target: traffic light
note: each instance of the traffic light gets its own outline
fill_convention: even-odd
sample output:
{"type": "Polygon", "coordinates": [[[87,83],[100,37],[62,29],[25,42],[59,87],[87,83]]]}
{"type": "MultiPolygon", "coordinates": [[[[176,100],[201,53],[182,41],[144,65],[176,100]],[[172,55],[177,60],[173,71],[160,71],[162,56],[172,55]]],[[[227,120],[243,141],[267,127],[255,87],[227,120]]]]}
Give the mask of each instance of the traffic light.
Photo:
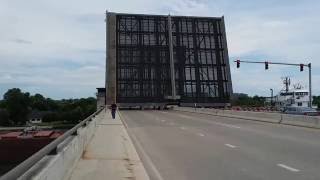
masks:
{"type": "Polygon", "coordinates": [[[266,60],[265,65],[265,69],[266,71],[269,67],[268,66],[268,62],[266,60]]]}
{"type": "Polygon", "coordinates": [[[240,68],[240,60],[238,60],[236,61],[237,65],[237,68],[240,68]]]}
{"type": "Polygon", "coordinates": [[[303,71],[304,67],[304,64],[300,64],[300,71],[303,71]]]}

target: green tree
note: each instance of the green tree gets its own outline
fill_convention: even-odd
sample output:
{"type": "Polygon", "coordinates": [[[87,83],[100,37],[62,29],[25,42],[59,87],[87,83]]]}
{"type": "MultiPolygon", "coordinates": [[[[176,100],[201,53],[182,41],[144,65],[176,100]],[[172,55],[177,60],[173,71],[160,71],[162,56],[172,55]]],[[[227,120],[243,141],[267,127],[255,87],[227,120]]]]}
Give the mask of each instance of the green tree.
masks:
{"type": "Polygon", "coordinates": [[[8,110],[0,109],[0,126],[10,126],[11,124],[9,117],[9,113],[6,111],[8,110]]]}
{"type": "Polygon", "coordinates": [[[320,107],[320,96],[313,96],[313,103],[315,106],[316,104],[319,109],[320,107]]]}
{"type": "Polygon", "coordinates": [[[48,105],[45,98],[40,94],[35,94],[35,95],[30,97],[30,105],[32,109],[36,109],[42,111],[47,111],[48,109],[48,105]]]}
{"type": "Polygon", "coordinates": [[[232,105],[239,106],[249,106],[253,107],[264,106],[264,103],[265,99],[266,98],[262,97],[256,95],[252,97],[246,95],[242,95],[238,97],[237,98],[232,100],[232,105]]]}
{"type": "Polygon", "coordinates": [[[264,103],[265,99],[266,98],[255,95],[252,99],[253,102],[252,102],[254,106],[264,106],[264,103]]]}
{"type": "Polygon", "coordinates": [[[61,116],[60,118],[59,113],[55,112],[51,112],[53,113],[49,113],[45,115],[44,114],[43,121],[44,122],[49,122],[60,121],[61,120],[61,116]]]}
{"type": "Polygon", "coordinates": [[[10,120],[12,120],[14,124],[21,125],[26,123],[29,110],[30,98],[30,94],[21,92],[21,90],[17,88],[12,88],[14,89],[9,89],[4,95],[4,101],[7,111],[8,111],[10,120]]]}
{"type": "Polygon", "coordinates": [[[14,88],[7,91],[4,96],[4,100],[0,101],[0,110],[5,109],[7,113],[1,114],[6,123],[3,124],[8,124],[7,121],[12,122],[11,124],[15,125],[24,124],[27,120],[28,115],[31,110],[46,111],[47,115],[43,117],[43,122],[61,121],[65,121],[69,123],[77,123],[90,115],[96,111],[96,99],[92,97],[87,98],[75,99],[69,99],[55,100],[47,98],[40,94],[31,95],[28,93],[21,92],[21,90],[17,88],[14,88]],[[8,118],[6,118],[8,114],[8,118]]]}
{"type": "Polygon", "coordinates": [[[58,101],[53,100],[49,98],[46,98],[46,101],[48,108],[49,111],[58,111],[59,109],[59,105],[58,101]]]}
{"type": "Polygon", "coordinates": [[[61,113],[61,118],[62,120],[70,123],[74,123],[75,124],[84,119],[85,119],[83,111],[81,107],[77,107],[74,109],[69,111],[65,111],[61,113]]]}
{"type": "Polygon", "coordinates": [[[0,100],[0,109],[5,109],[6,107],[5,108],[5,104],[4,100],[0,100]]]}

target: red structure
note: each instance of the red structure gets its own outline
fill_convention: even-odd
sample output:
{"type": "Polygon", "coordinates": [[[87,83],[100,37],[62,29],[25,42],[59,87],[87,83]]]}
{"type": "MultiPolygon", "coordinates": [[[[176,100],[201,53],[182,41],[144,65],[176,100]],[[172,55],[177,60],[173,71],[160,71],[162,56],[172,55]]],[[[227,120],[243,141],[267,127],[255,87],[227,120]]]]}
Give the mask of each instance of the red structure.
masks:
{"type": "Polygon", "coordinates": [[[63,134],[63,132],[50,130],[48,131],[33,131],[21,132],[23,131],[17,132],[11,132],[4,134],[0,135],[0,165],[11,164],[19,163],[26,159],[58,137],[63,134]]]}

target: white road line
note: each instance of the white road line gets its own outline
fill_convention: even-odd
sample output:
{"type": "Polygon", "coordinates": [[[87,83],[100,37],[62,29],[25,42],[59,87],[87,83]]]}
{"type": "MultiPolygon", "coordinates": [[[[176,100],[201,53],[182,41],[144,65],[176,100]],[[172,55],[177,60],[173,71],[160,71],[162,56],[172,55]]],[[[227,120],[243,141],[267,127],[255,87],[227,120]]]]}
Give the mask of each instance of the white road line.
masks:
{"type": "Polygon", "coordinates": [[[296,169],[286,165],[282,164],[277,164],[278,166],[293,172],[298,172],[301,170],[296,169]]]}
{"type": "Polygon", "coordinates": [[[223,123],[215,122],[214,121],[215,124],[227,127],[232,128],[240,129],[241,127],[233,125],[223,123]]]}
{"type": "Polygon", "coordinates": [[[198,133],[198,135],[204,137],[202,136],[206,136],[204,134],[200,133],[198,133]]]}
{"type": "Polygon", "coordinates": [[[225,146],[232,148],[236,148],[238,146],[236,146],[229,144],[225,144],[225,146]]]}
{"type": "Polygon", "coordinates": [[[159,112],[161,113],[168,114],[168,112],[160,111],[159,112]]]}
{"type": "Polygon", "coordinates": [[[161,120],[161,122],[165,122],[167,120],[161,120]]]}
{"type": "Polygon", "coordinates": [[[183,127],[180,127],[180,129],[185,130],[187,128],[183,127]]]}
{"type": "MultiPolygon", "coordinates": [[[[232,128],[240,129],[241,127],[229,124],[217,122],[212,122],[215,124],[227,127],[232,128]]],[[[190,119],[194,119],[194,117],[192,117],[184,115],[178,114],[177,116],[184,118],[190,119]]]]}

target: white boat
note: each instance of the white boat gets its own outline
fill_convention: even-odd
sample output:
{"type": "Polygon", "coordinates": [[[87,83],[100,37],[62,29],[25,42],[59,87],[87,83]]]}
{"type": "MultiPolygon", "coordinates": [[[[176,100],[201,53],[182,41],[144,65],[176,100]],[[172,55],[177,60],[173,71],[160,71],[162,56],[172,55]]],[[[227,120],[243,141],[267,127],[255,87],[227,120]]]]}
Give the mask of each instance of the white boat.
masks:
{"type": "Polygon", "coordinates": [[[308,107],[309,105],[309,91],[298,84],[296,85],[292,88],[290,86],[290,79],[286,78],[285,78],[284,82],[285,86],[285,88],[279,92],[277,96],[275,98],[275,104],[278,109],[282,110],[286,108],[287,107],[308,107]]]}

